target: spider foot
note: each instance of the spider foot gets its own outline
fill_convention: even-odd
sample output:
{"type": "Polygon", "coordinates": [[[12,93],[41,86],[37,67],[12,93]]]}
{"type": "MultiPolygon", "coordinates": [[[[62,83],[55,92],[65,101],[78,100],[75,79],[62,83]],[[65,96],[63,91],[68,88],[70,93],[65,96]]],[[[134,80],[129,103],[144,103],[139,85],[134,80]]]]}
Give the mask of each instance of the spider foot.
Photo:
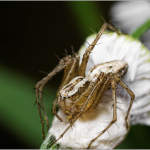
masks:
{"type": "Polygon", "coordinates": [[[92,144],[95,140],[94,138],[93,141],[92,139],[90,143],[87,148],[87,149],[91,149],[90,148],[92,144]]]}
{"type": "Polygon", "coordinates": [[[125,119],[126,123],[126,128],[128,131],[130,127],[129,120],[128,119],[125,119]]]}

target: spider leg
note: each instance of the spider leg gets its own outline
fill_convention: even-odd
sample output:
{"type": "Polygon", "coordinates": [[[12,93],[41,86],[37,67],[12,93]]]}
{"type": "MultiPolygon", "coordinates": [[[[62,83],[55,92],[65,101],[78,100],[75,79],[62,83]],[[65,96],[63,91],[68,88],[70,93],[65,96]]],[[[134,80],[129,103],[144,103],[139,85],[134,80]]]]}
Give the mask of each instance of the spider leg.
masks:
{"type": "Polygon", "coordinates": [[[114,27],[107,23],[104,23],[102,27],[98,33],[96,37],[92,43],[87,49],[84,54],[83,57],[80,67],[79,72],[79,76],[81,76],[85,77],[85,72],[88,60],[89,60],[89,56],[91,52],[94,48],[100,37],[104,31],[108,28],[109,28],[114,31],[118,33],[116,34],[120,34],[114,27]]]}
{"type": "Polygon", "coordinates": [[[110,123],[97,137],[92,140],[91,141],[87,149],[89,149],[94,141],[97,139],[107,131],[117,120],[117,113],[116,109],[117,111],[116,106],[116,88],[117,84],[113,77],[111,79],[112,96],[113,102],[113,119],[110,123]]]}
{"type": "Polygon", "coordinates": [[[44,122],[41,112],[40,107],[39,100],[38,96],[39,98],[38,92],[39,92],[37,88],[36,90],[36,100],[38,108],[41,121],[42,125],[42,133],[43,139],[45,139],[44,126],[44,122]]]}
{"type": "MultiPolygon", "coordinates": [[[[47,126],[47,132],[49,128],[49,121],[47,116],[45,110],[43,102],[43,93],[41,92],[39,92],[41,101],[42,109],[44,113],[45,118],[47,126]]],[[[43,127],[43,129],[44,129],[44,128],[43,127]]]]}
{"type": "MultiPolygon", "coordinates": [[[[49,74],[36,84],[35,88],[36,90],[36,100],[37,104],[40,117],[42,125],[42,133],[43,139],[45,139],[44,126],[44,122],[40,108],[39,97],[40,96],[41,103],[42,105],[42,109],[44,113],[45,118],[47,125],[47,131],[49,128],[49,123],[45,110],[43,103],[43,97],[42,93],[44,92],[42,92],[44,87],[49,80],[60,71],[66,67],[74,62],[74,60],[79,59],[79,57],[77,55],[73,57],[72,57],[68,55],[69,56],[67,56],[60,60],[59,64],[52,70],[53,71],[49,73],[49,74]]],[[[66,82],[68,82],[68,77],[66,80],[66,82]]],[[[65,76],[67,77],[69,76],[65,76]]]]}
{"type": "Polygon", "coordinates": [[[61,85],[60,84],[57,94],[57,98],[59,94],[59,91],[70,81],[75,77],[78,75],[79,69],[79,57],[76,53],[72,56],[74,57],[73,62],[66,66],[64,70],[64,73],[61,85]]]}
{"type": "MultiPolygon", "coordinates": [[[[72,119],[73,115],[77,112],[77,107],[75,106],[73,106],[71,110],[71,112],[67,119],[70,123],[72,122],[73,118],[72,119]]],[[[81,117],[82,117],[82,116],[81,115],[81,117]]]]}
{"type": "Polygon", "coordinates": [[[135,98],[135,95],[134,94],[130,89],[121,79],[122,78],[120,78],[115,75],[114,74],[114,79],[127,91],[131,98],[130,106],[129,106],[126,117],[125,118],[127,130],[129,127],[128,118],[132,105],[135,98]]]}
{"type": "Polygon", "coordinates": [[[109,73],[107,74],[105,74],[104,78],[100,76],[99,77],[99,81],[101,82],[98,83],[100,87],[98,92],[95,98],[95,99],[92,104],[90,108],[88,109],[94,110],[101,101],[105,93],[108,89],[110,85],[111,80],[110,79],[111,74],[109,73]]]}
{"type": "Polygon", "coordinates": [[[53,111],[54,115],[58,118],[58,120],[62,121],[62,120],[59,116],[56,111],[57,99],[58,98],[56,98],[53,103],[53,111]]]}

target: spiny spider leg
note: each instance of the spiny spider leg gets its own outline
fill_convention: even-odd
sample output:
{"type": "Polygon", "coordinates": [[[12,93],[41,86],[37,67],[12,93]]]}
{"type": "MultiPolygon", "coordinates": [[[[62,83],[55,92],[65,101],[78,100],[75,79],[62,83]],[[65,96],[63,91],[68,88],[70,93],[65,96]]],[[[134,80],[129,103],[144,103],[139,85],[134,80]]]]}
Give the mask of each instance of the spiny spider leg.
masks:
{"type": "Polygon", "coordinates": [[[58,118],[58,120],[62,121],[62,120],[59,116],[58,114],[57,116],[56,108],[57,102],[57,98],[56,98],[53,103],[53,111],[54,115],[58,118]]]}
{"type": "Polygon", "coordinates": [[[44,121],[41,113],[39,101],[39,93],[37,92],[39,92],[37,88],[36,90],[36,100],[37,104],[40,117],[42,125],[42,133],[43,139],[45,139],[44,126],[44,121]]]}
{"type": "Polygon", "coordinates": [[[114,75],[114,79],[127,91],[131,98],[130,106],[129,106],[126,117],[125,118],[127,130],[129,127],[128,119],[129,113],[130,111],[135,97],[134,93],[130,90],[130,88],[121,80],[122,79],[116,76],[118,75],[114,75]]]}
{"type": "Polygon", "coordinates": [[[70,81],[75,77],[78,75],[79,69],[79,57],[75,52],[72,56],[73,58],[71,59],[73,59],[72,63],[68,64],[66,67],[65,66],[64,73],[61,85],[60,84],[57,94],[57,98],[59,94],[59,91],[70,81]]]}
{"type": "Polygon", "coordinates": [[[43,102],[43,95],[41,91],[40,91],[39,95],[40,94],[41,103],[43,112],[44,112],[44,114],[47,126],[47,132],[49,129],[49,121],[45,111],[45,108],[43,102]]]}
{"type": "Polygon", "coordinates": [[[44,124],[44,122],[40,108],[39,101],[39,94],[40,96],[41,103],[42,105],[42,109],[44,113],[45,118],[47,125],[47,131],[49,128],[49,123],[45,110],[43,103],[43,99],[42,92],[44,87],[49,80],[56,74],[63,69],[69,65],[76,59],[77,59],[76,57],[72,58],[71,56],[67,56],[65,57],[59,61],[59,64],[54,68],[52,72],[50,72],[47,76],[37,83],[35,89],[36,87],[36,100],[38,107],[38,109],[42,125],[42,133],[43,139],[45,139],[44,124]]]}
{"type": "Polygon", "coordinates": [[[97,137],[92,140],[91,141],[87,149],[89,149],[94,141],[97,139],[107,131],[117,120],[116,104],[116,88],[117,84],[113,77],[113,74],[111,77],[111,84],[112,92],[113,106],[113,119],[110,123],[97,137]]]}
{"type": "Polygon", "coordinates": [[[109,28],[114,31],[118,34],[120,34],[114,27],[107,23],[104,23],[102,27],[98,33],[96,37],[92,43],[87,49],[84,54],[83,57],[80,67],[79,72],[79,76],[81,76],[85,77],[85,72],[88,60],[89,60],[89,56],[91,52],[94,48],[100,37],[107,28],[109,28]]]}

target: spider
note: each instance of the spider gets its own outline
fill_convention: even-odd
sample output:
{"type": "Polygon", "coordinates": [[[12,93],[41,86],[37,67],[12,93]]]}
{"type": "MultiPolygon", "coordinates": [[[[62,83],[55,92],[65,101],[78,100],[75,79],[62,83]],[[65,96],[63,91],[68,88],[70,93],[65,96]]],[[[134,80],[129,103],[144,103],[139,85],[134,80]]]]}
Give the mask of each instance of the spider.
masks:
{"type": "Polygon", "coordinates": [[[40,96],[42,110],[43,110],[47,126],[47,131],[49,128],[49,122],[44,108],[43,101],[43,97],[42,92],[44,87],[51,78],[60,71],[64,69],[64,74],[62,82],[59,88],[57,93],[57,97],[53,103],[53,112],[56,117],[61,121],[63,120],[59,116],[56,111],[57,105],[68,117],[68,121],[70,124],[66,129],[60,136],[60,137],[53,142],[50,147],[60,139],[67,131],[73,124],[84,112],[89,111],[89,112],[94,111],[97,106],[101,101],[106,91],[111,88],[112,89],[113,111],[113,119],[105,129],[96,137],[89,142],[88,149],[92,144],[92,143],[108,130],[117,120],[116,93],[116,88],[118,83],[130,94],[131,100],[125,119],[127,129],[129,128],[128,119],[131,107],[135,97],[134,93],[130,90],[128,86],[122,81],[122,77],[126,74],[128,67],[127,63],[123,61],[119,60],[104,63],[97,65],[90,69],[87,75],[85,77],[85,72],[89,58],[89,56],[103,32],[108,28],[120,34],[114,27],[109,24],[105,22],[92,43],[87,49],[84,54],[81,64],[79,64],[80,58],[76,53],[72,55],[68,55],[59,61],[59,63],[47,76],[37,83],[35,88],[36,90],[36,100],[37,104],[42,125],[42,133],[43,139],[45,139],[44,126],[44,121],[42,116],[40,107],[39,98],[40,96]]]}

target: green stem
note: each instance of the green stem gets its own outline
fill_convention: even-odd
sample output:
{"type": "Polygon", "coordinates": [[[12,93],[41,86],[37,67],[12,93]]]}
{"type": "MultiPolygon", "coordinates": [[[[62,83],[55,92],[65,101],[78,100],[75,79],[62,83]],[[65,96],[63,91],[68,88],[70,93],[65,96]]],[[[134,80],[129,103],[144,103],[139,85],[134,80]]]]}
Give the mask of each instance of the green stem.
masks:
{"type": "Polygon", "coordinates": [[[41,149],[71,149],[73,148],[64,147],[63,145],[63,147],[59,144],[56,143],[49,148],[49,144],[50,146],[56,139],[57,138],[53,135],[50,135],[50,132],[48,132],[48,133],[45,140],[43,142],[40,148],[41,149]]]}
{"type": "Polygon", "coordinates": [[[136,39],[139,39],[149,28],[150,30],[150,19],[149,19],[137,29],[130,35],[132,36],[136,39]]]}

